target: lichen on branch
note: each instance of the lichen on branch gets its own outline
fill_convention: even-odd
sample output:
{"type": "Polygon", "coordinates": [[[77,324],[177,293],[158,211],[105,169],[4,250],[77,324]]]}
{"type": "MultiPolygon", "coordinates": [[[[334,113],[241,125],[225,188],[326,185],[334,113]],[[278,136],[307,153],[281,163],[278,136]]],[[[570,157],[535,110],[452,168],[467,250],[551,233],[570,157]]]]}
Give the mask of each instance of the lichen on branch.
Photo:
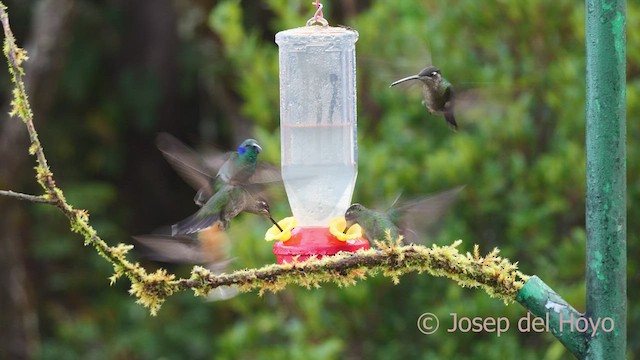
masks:
{"type": "Polygon", "coordinates": [[[305,261],[281,264],[273,264],[257,269],[247,269],[228,274],[215,275],[200,266],[194,268],[190,279],[180,279],[172,282],[179,289],[192,288],[197,295],[205,295],[211,290],[220,286],[236,286],[242,291],[258,290],[261,295],[264,291],[277,292],[292,284],[310,288],[318,287],[323,283],[335,283],[341,286],[354,285],[358,279],[365,279],[367,275],[381,274],[392,279],[397,284],[400,276],[410,272],[427,273],[452,279],[464,287],[480,287],[493,297],[497,297],[508,303],[514,302],[518,292],[529,277],[519,272],[516,265],[498,255],[499,250],[495,249],[485,256],[480,256],[478,246],[473,247],[475,252],[462,254],[458,250],[461,239],[448,246],[401,245],[401,238],[396,241],[376,242],[379,249],[360,250],[354,253],[341,252],[335,255],[321,258],[311,258],[305,261]]]}

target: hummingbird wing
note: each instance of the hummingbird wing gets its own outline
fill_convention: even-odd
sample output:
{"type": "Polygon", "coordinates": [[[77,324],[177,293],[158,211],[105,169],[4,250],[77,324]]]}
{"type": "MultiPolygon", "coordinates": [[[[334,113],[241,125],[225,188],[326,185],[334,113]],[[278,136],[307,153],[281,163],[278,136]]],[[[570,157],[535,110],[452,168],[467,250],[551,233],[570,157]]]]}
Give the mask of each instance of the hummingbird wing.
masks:
{"type": "Polygon", "coordinates": [[[505,88],[489,83],[458,83],[455,89],[452,109],[455,113],[457,119],[463,121],[466,127],[476,125],[481,122],[496,122],[509,116],[507,113],[510,108],[509,104],[517,103],[520,96],[527,95],[512,88],[505,88]]]}
{"type": "Polygon", "coordinates": [[[176,236],[156,234],[150,235],[141,235],[133,237],[135,241],[141,245],[144,250],[142,256],[159,262],[176,263],[201,264],[208,262],[207,255],[203,253],[201,249],[195,240],[186,236],[176,236]]]}
{"type": "Polygon", "coordinates": [[[211,151],[206,155],[202,156],[171,135],[162,132],[157,138],[157,146],[169,163],[185,181],[198,191],[194,200],[200,207],[209,200],[224,184],[239,185],[276,183],[282,181],[279,168],[270,164],[259,162],[256,166],[255,172],[250,178],[246,179],[243,173],[234,168],[236,159],[234,157],[235,152],[224,153],[217,151],[211,151]],[[234,176],[237,172],[238,176],[234,176]]]}
{"type": "Polygon", "coordinates": [[[210,198],[212,190],[211,187],[217,171],[216,165],[222,166],[229,154],[222,154],[214,157],[218,160],[214,161],[212,156],[208,161],[204,161],[202,157],[190,148],[171,135],[166,133],[160,133],[156,140],[157,146],[167,161],[185,181],[195,189],[201,191],[209,193],[210,198]]]}
{"type": "Polygon", "coordinates": [[[197,234],[172,236],[163,234],[155,234],[135,236],[133,237],[142,247],[143,250],[142,255],[156,261],[174,263],[205,264],[207,268],[221,271],[225,269],[232,259],[229,259],[230,241],[226,233],[221,228],[212,227],[197,234]]]}
{"type": "Polygon", "coordinates": [[[406,243],[416,242],[421,243],[425,242],[423,234],[439,220],[447,211],[465,186],[460,186],[455,188],[424,197],[418,198],[388,211],[387,213],[394,223],[398,224],[405,238],[406,243]]]}
{"type": "Polygon", "coordinates": [[[267,184],[281,182],[282,178],[280,168],[270,164],[259,162],[256,167],[256,172],[251,177],[248,182],[254,184],[267,184]]]}

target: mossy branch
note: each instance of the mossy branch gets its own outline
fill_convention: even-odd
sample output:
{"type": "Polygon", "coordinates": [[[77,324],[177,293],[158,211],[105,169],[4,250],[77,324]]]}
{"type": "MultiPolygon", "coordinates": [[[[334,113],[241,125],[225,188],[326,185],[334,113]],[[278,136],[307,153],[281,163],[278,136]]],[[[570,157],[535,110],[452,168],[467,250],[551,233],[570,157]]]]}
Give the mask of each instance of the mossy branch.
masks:
{"type": "Polygon", "coordinates": [[[235,285],[242,291],[259,290],[260,294],[266,291],[277,292],[289,284],[295,284],[308,288],[319,287],[321,283],[335,283],[341,286],[355,285],[357,279],[365,279],[367,273],[374,275],[380,272],[397,284],[400,276],[410,272],[428,273],[434,276],[448,277],[464,287],[482,287],[491,297],[497,297],[508,303],[515,301],[518,291],[529,278],[517,270],[517,264],[513,264],[508,260],[498,256],[499,250],[495,249],[484,257],[480,256],[477,244],[473,253],[460,254],[457,248],[463,241],[459,240],[448,246],[401,245],[401,239],[395,242],[376,242],[379,249],[360,250],[354,253],[341,252],[336,255],[319,259],[313,258],[300,262],[267,265],[263,268],[237,271],[231,274],[213,275],[206,269],[199,267],[193,269],[191,279],[182,279],[172,282],[178,290],[189,288],[193,289],[197,295],[205,295],[215,287],[235,285]]]}
{"type": "Polygon", "coordinates": [[[36,158],[36,179],[45,192],[41,195],[31,195],[2,190],[0,195],[38,203],[51,204],[60,209],[70,221],[71,230],[85,237],[85,245],[92,245],[98,253],[114,266],[114,275],[110,277],[111,284],[124,275],[132,281],[130,293],[138,298],[138,302],[149,308],[152,314],[156,314],[165,299],[176,292],[192,289],[196,295],[203,296],[219,286],[236,286],[242,291],[259,290],[260,295],[266,291],[277,292],[292,283],[309,288],[319,287],[321,283],[333,282],[341,286],[354,285],[357,279],[364,279],[367,274],[381,273],[397,283],[400,276],[409,272],[426,272],[435,276],[445,276],[466,287],[482,287],[490,296],[499,297],[507,303],[514,301],[519,290],[529,277],[517,271],[517,265],[499,257],[497,248],[484,257],[480,257],[477,244],[473,253],[460,254],[456,248],[461,244],[460,240],[449,246],[401,246],[400,239],[376,243],[378,248],[352,253],[342,253],[320,259],[312,258],[306,261],[280,265],[271,264],[259,269],[240,270],[230,274],[215,275],[205,268],[195,266],[189,279],[179,279],[162,268],[150,274],[137,263],[130,262],[125,256],[134,246],[125,244],[110,246],[99,237],[89,222],[88,211],[75,209],[67,202],[61,189],[57,187],[33,122],[33,115],[24,84],[22,63],[28,59],[26,51],[18,47],[11,31],[6,7],[0,1],[0,21],[4,29],[5,38],[3,50],[7,59],[14,88],[10,115],[21,119],[26,125],[30,138],[29,153],[36,158]]]}

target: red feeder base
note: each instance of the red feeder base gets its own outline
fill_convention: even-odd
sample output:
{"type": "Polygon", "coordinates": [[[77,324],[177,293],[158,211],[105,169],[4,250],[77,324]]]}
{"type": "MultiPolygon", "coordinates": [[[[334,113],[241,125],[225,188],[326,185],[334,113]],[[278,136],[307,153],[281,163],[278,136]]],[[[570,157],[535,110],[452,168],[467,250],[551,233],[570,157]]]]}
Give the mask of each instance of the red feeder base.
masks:
{"type": "Polygon", "coordinates": [[[280,241],[276,242],[273,247],[273,252],[276,256],[278,264],[293,262],[296,256],[298,261],[303,261],[314,255],[320,258],[325,255],[333,255],[341,251],[354,252],[360,249],[369,249],[369,242],[365,239],[360,239],[341,241],[334,237],[329,231],[329,227],[301,227],[292,229],[291,238],[285,242],[280,241]]]}

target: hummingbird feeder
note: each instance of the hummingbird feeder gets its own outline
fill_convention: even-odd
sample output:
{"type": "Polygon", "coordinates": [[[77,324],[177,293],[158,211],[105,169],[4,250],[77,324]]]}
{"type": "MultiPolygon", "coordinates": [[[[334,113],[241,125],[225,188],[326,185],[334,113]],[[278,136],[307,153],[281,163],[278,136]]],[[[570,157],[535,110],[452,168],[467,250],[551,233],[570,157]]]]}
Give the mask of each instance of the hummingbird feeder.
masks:
{"type": "Polygon", "coordinates": [[[279,263],[306,259],[311,256],[333,255],[341,251],[352,252],[370,247],[368,241],[362,238],[362,231],[356,224],[347,230],[343,216],[351,201],[357,175],[357,152],[355,46],[358,36],[356,31],[341,27],[331,27],[322,16],[322,5],[316,1],[317,11],[304,27],[282,31],[276,34],[275,41],[279,45],[281,145],[282,176],[293,217],[285,219],[279,223],[284,231],[278,230],[275,226],[268,231],[265,238],[269,240],[279,240],[274,244],[273,251],[279,263]]]}

